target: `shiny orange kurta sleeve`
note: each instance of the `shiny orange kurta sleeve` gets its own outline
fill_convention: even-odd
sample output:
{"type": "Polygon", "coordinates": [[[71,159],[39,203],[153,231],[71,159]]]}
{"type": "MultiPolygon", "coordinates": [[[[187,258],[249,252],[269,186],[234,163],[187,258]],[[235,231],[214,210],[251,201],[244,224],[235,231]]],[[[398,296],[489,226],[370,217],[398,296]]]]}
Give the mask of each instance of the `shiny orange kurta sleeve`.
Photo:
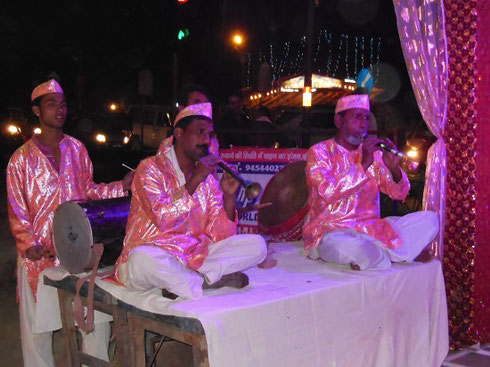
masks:
{"type": "Polygon", "coordinates": [[[378,202],[378,196],[380,190],[394,199],[403,200],[408,194],[410,188],[409,181],[403,171],[402,178],[397,184],[393,181],[391,173],[382,161],[382,152],[375,152],[374,161],[366,173],[361,165],[362,147],[350,152],[331,139],[320,143],[310,148],[307,154],[306,177],[309,194],[308,204],[309,210],[303,230],[303,236],[306,250],[319,244],[324,234],[339,228],[353,228],[362,233],[367,234],[383,242],[387,247],[396,248],[401,245],[401,240],[386,220],[380,218],[378,202]]]}
{"type": "Polygon", "coordinates": [[[173,147],[165,141],[160,146],[158,154],[141,162],[136,171],[132,187],[133,193],[123,250],[116,264],[116,279],[118,279],[118,265],[126,262],[131,251],[136,247],[145,245],[163,248],[191,269],[198,271],[208,254],[208,246],[215,242],[228,238],[236,233],[236,221],[229,220],[223,207],[223,194],[217,180],[211,175],[199,185],[193,195],[189,194],[184,186],[180,185],[174,167],[165,154],[173,147]]]}
{"type": "Polygon", "coordinates": [[[16,241],[18,255],[22,260],[27,271],[29,282],[35,297],[36,293],[39,274],[46,268],[57,264],[57,259],[44,258],[37,261],[31,261],[25,257],[25,250],[34,245],[41,246],[56,256],[52,240],[52,223],[56,208],[64,202],[71,200],[104,199],[123,196],[124,192],[120,181],[109,184],[95,184],[92,179],[92,164],[85,148],[81,142],[69,136],[65,135],[60,144],[61,158],[59,172],[55,169],[33,141],[29,140],[12,155],[7,168],[7,189],[9,220],[12,233],[16,241]]]}
{"type": "Polygon", "coordinates": [[[24,157],[20,156],[15,164],[9,164],[7,170],[7,185],[8,199],[7,201],[11,231],[16,241],[17,249],[19,255],[25,258],[25,251],[32,246],[40,244],[37,238],[28,204],[22,188],[26,187],[26,179],[24,157]]]}

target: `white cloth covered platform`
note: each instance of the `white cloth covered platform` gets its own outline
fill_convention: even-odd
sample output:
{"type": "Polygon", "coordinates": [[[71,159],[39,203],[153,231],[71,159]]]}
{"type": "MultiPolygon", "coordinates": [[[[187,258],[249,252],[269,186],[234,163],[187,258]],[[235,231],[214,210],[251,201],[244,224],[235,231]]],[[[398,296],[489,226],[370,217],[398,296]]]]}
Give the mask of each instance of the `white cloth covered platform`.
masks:
{"type": "MultiPolygon", "coordinates": [[[[124,302],[153,313],[198,318],[203,325],[207,339],[210,367],[243,366],[300,366],[304,367],[345,366],[377,366],[440,366],[448,352],[448,323],[444,281],[440,262],[397,264],[386,270],[368,270],[360,272],[308,259],[304,256],[301,243],[276,243],[269,246],[275,251],[274,258],[278,261],[277,266],[271,269],[254,268],[246,271],[250,278],[250,285],[240,290],[229,288],[205,290],[203,298],[195,301],[171,301],[162,297],[159,290],[143,292],[129,291],[123,287],[98,279],[97,285],[124,302]]],[[[59,279],[69,274],[61,269],[49,269],[44,273],[53,280],[59,279]]]]}

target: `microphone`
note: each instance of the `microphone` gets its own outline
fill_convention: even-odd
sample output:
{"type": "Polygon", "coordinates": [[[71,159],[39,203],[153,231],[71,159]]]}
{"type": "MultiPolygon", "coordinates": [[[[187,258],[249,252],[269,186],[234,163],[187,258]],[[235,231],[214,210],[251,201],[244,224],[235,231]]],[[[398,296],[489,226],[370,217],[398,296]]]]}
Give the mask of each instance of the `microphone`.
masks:
{"type": "MultiPolygon", "coordinates": [[[[413,160],[410,158],[404,153],[398,150],[399,149],[392,148],[381,142],[378,146],[384,150],[389,152],[397,156],[402,158],[409,169],[413,170],[417,169],[417,168],[419,164],[418,162],[413,160]]],[[[362,137],[362,141],[363,141],[369,136],[366,132],[362,137]]]]}
{"type": "Polygon", "coordinates": [[[387,151],[399,157],[401,157],[409,170],[415,170],[419,167],[419,162],[415,161],[410,158],[404,153],[394,148],[391,148],[387,146],[383,143],[378,144],[382,149],[387,151]]]}
{"type": "MultiPolygon", "coordinates": [[[[232,176],[236,180],[244,187],[245,191],[245,195],[247,199],[251,200],[256,198],[261,194],[262,188],[260,184],[255,182],[248,182],[244,180],[241,176],[222,161],[220,157],[216,157],[220,160],[217,165],[232,176]]],[[[210,154],[207,146],[203,150],[204,155],[206,156],[210,154]]]]}
{"type": "Polygon", "coordinates": [[[389,147],[383,143],[380,143],[379,145],[382,149],[391,153],[395,155],[404,159],[408,159],[408,157],[402,152],[394,148],[389,147]]]}
{"type": "MultiPolygon", "coordinates": [[[[380,147],[384,150],[396,155],[404,159],[408,159],[408,157],[402,152],[394,148],[389,147],[385,144],[384,143],[380,143],[379,146],[380,147]]],[[[363,141],[368,137],[368,133],[364,133],[361,139],[363,141]]]]}

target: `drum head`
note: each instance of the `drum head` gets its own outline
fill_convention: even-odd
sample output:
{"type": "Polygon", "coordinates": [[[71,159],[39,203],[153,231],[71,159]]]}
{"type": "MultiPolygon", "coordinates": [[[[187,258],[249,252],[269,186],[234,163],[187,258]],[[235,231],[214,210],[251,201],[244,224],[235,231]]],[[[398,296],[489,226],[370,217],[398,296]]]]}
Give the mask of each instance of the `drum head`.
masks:
{"type": "Polygon", "coordinates": [[[61,204],[57,209],[53,221],[53,237],[55,250],[64,268],[71,273],[76,274],[86,271],[86,266],[91,262],[93,242],[91,226],[83,208],[75,202],[72,201],[61,204]]]}
{"type": "Polygon", "coordinates": [[[297,240],[301,238],[302,223],[307,211],[307,205],[308,193],[306,183],[305,169],[306,165],[306,161],[296,161],[288,164],[272,177],[265,189],[261,199],[261,203],[265,203],[269,202],[273,204],[259,210],[258,219],[258,227],[260,233],[272,236],[272,240],[281,241],[297,240]]]}

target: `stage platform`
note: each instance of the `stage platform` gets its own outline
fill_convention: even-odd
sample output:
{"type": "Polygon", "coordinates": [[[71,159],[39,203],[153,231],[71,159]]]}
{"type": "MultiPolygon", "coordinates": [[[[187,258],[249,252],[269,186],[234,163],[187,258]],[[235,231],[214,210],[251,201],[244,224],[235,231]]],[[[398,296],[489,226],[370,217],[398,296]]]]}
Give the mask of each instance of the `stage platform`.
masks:
{"type": "MultiPolygon", "coordinates": [[[[207,353],[205,364],[215,367],[239,366],[377,366],[440,366],[448,352],[448,326],[445,290],[441,264],[437,261],[426,263],[395,264],[388,270],[372,270],[357,272],[346,268],[307,259],[303,254],[302,243],[276,243],[269,246],[278,265],[270,269],[249,268],[250,285],[240,290],[229,288],[206,290],[202,299],[194,301],[177,300],[171,301],[162,297],[159,290],[144,292],[131,292],[120,286],[99,279],[95,282],[103,291],[111,295],[113,300],[106,299],[109,304],[116,298],[125,310],[148,315],[163,315],[162,322],[172,322],[175,328],[192,326],[197,337],[202,336],[200,353],[207,353]],[[126,305],[134,307],[132,311],[126,305]]],[[[45,275],[56,283],[70,274],[61,269],[54,268],[45,270],[45,275]]]]}

